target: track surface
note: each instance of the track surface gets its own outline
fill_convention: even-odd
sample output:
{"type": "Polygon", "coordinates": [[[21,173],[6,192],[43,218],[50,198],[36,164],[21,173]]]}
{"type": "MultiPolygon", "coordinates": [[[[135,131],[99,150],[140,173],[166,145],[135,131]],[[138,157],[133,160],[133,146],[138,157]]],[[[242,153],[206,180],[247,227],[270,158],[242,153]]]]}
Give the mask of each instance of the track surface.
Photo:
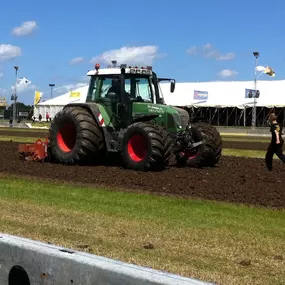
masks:
{"type": "Polygon", "coordinates": [[[249,142],[227,141],[223,141],[223,148],[229,148],[249,150],[261,150],[266,151],[270,142],[270,140],[267,141],[269,142],[249,142]]]}
{"type": "Polygon", "coordinates": [[[46,137],[48,135],[48,131],[30,131],[28,128],[27,131],[23,131],[15,130],[16,131],[8,130],[0,130],[0,136],[7,136],[24,137],[32,137],[39,138],[46,137]]]}
{"type": "Polygon", "coordinates": [[[74,182],[120,188],[137,192],[150,192],[165,195],[174,195],[187,198],[194,197],[220,201],[224,201],[257,205],[272,207],[285,207],[285,179],[284,172],[285,166],[278,161],[274,161],[274,171],[268,172],[265,167],[263,159],[256,159],[229,157],[222,157],[217,167],[200,169],[192,168],[179,168],[173,167],[162,172],[157,173],[149,172],[138,172],[127,170],[112,166],[96,166],[90,167],[68,166],[47,163],[31,162],[27,162],[20,159],[17,150],[18,143],[8,142],[0,142],[0,172],[8,174],[20,175],[57,181],[74,182]]]}

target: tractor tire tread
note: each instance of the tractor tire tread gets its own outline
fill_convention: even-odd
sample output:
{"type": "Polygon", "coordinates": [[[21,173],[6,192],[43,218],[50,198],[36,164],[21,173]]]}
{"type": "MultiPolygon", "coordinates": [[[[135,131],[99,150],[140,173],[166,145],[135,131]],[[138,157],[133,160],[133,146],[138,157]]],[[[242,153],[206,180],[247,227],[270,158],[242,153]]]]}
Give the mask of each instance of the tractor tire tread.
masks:
{"type": "Polygon", "coordinates": [[[209,166],[211,167],[215,166],[218,162],[221,156],[222,150],[222,140],[220,134],[214,126],[202,122],[198,122],[192,125],[199,129],[203,136],[206,142],[205,143],[204,153],[202,154],[201,161],[201,166],[205,166],[205,167],[209,166]]]}
{"type": "Polygon", "coordinates": [[[56,114],[55,118],[52,122],[49,132],[51,140],[51,154],[56,161],[63,164],[80,164],[78,165],[89,163],[101,157],[101,152],[105,149],[103,135],[97,123],[89,112],[83,108],[79,106],[68,106],[56,114]],[[57,141],[56,137],[60,122],[61,118],[65,118],[75,124],[78,132],[76,141],[75,150],[71,153],[67,155],[59,150],[57,146],[57,141]]]}

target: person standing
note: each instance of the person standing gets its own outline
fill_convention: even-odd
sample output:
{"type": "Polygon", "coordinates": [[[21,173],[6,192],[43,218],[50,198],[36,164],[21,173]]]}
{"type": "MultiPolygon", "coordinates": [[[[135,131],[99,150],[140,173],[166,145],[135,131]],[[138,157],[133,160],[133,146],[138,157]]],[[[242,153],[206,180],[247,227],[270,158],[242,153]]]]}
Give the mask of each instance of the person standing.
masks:
{"type": "Polygon", "coordinates": [[[266,153],[265,160],[266,166],[269,171],[272,171],[273,157],[275,153],[283,163],[285,163],[285,156],[282,149],[283,147],[284,141],[282,137],[282,128],[278,122],[277,121],[277,117],[275,113],[271,113],[269,117],[270,125],[271,123],[270,130],[272,135],[271,137],[271,141],[266,153]]]}

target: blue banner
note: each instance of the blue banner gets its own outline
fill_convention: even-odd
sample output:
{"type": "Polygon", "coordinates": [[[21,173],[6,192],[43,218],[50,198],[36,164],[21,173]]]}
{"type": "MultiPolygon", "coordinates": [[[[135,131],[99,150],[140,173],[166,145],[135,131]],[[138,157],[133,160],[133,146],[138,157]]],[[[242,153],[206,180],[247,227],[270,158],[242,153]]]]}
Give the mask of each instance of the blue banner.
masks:
{"type": "Polygon", "coordinates": [[[245,98],[259,98],[260,93],[259,90],[256,90],[256,91],[252,89],[245,89],[245,98]]]}
{"type": "Polygon", "coordinates": [[[208,98],[208,92],[206,91],[202,91],[194,90],[194,100],[207,100],[208,98]]]}

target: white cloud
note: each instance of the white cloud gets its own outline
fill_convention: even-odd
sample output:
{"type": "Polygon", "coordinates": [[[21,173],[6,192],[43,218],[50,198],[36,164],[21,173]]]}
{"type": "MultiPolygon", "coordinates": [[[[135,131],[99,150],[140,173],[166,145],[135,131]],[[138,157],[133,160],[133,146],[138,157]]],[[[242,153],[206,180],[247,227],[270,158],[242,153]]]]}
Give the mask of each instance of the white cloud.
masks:
{"type": "MultiPolygon", "coordinates": [[[[19,80],[17,86],[17,93],[21,93],[31,91],[36,89],[36,86],[32,84],[31,80],[30,83],[27,84],[23,83],[23,80],[19,80]]],[[[15,85],[11,86],[12,93],[15,89],[15,85]]],[[[30,79],[24,78],[28,80],[30,79]]]]}
{"type": "MultiPolygon", "coordinates": [[[[37,89],[36,85],[30,84],[18,84],[17,86],[17,90],[18,100],[23,103],[23,99],[27,99],[30,95],[31,98],[33,98],[34,91],[37,89]]],[[[15,92],[15,88],[14,85],[9,88],[0,88],[0,96],[6,96],[8,100],[10,100],[10,96],[15,92]]]]}
{"type": "Polygon", "coordinates": [[[225,69],[221,71],[217,74],[221,77],[224,78],[236,76],[238,73],[237,71],[231,70],[229,69],[225,69]]]}
{"type": "Polygon", "coordinates": [[[118,49],[106,51],[100,55],[96,56],[91,59],[90,63],[94,64],[98,63],[110,65],[112,60],[117,60],[117,64],[138,65],[152,65],[154,60],[159,57],[158,52],[158,46],[139,46],[129,47],[125,46],[118,49]]]}
{"type": "Polygon", "coordinates": [[[213,45],[210,43],[208,43],[206,44],[199,48],[199,47],[194,46],[185,52],[191,55],[195,55],[199,54],[207,58],[213,58],[217,60],[230,60],[234,58],[235,58],[235,53],[231,52],[226,54],[223,54],[219,51],[213,48],[213,45]]]}
{"type": "Polygon", "coordinates": [[[0,44],[0,61],[6,61],[11,60],[19,56],[21,56],[22,52],[20,47],[9,45],[11,44],[0,44]]]}
{"type": "Polygon", "coordinates": [[[205,57],[210,58],[215,58],[217,60],[230,60],[234,58],[235,58],[235,54],[233,52],[225,54],[226,55],[221,54],[219,51],[215,50],[212,50],[210,51],[206,53],[205,52],[205,57]]]}
{"type": "Polygon", "coordinates": [[[220,60],[230,60],[234,58],[235,58],[235,54],[232,52],[230,53],[228,53],[224,55],[220,55],[215,59],[220,60]]]}
{"type": "Polygon", "coordinates": [[[77,58],[73,58],[70,62],[70,65],[73,65],[81,63],[85,60],[84,59],[83,57],[75,57],[77,58]]]}
{"type": "Polygon", "coordinates": [[[16,36],[27,36],[33,33],[34,30],[38,28],[36,21],[25,21],[27,22],[23,22],[20,26],[16,27],[12,30],[12,34],[16,36]]]}
{"type": "Polygon", "coordinates": [[[187,54],[194,55],[197,53],[197,47],[195,46],[193,46],[188,49],[186,51],[187,54]]]}
{"type": "Polygon", "coordinates": [[[212,48],[212,44],[208,43],[204,45],[203,48],[205,50],[211,49],[212,48]]]}
{"type": "Polygon", "coordinates": [[[215,50],[213,50],[206,52],[204,55],[205,57],[210,58],[216,58],[216,59],[220,57],[220,56],[219,52],[215,50]]]}

